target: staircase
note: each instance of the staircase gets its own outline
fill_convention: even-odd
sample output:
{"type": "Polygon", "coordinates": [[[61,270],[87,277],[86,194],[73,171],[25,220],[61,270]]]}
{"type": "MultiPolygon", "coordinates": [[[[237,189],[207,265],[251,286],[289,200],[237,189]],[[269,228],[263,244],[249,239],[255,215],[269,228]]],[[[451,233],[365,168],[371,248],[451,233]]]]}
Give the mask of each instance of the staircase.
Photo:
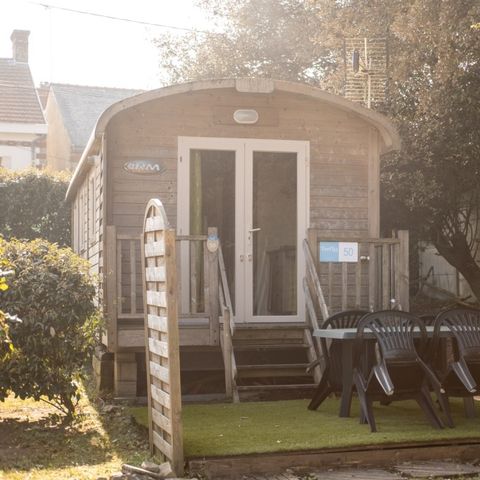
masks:
{"type": "Polygon", "coordinates": [[[308,366],[317,359],[310,331],[306,324],[276,324],[237,324],[233,337],[233,350],[236,367],[236,389],[240,400],[255,400],[305,398],[310,397],[319,378],[320,372],[318,367],[314,368],[311,373],[307,373],[308,366]]]}

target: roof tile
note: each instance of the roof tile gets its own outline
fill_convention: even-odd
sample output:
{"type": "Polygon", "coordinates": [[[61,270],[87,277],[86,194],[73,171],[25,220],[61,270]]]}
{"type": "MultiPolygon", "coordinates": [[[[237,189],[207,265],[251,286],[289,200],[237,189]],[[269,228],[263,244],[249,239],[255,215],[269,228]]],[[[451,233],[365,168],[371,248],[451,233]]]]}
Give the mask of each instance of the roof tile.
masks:
{"type": "Polygon", "coordinates": [[[15,62],[13,59],[4,58],[0,60],[0,122],[5,123],[19,123],[42,124],[46,124],[28,64],[15,62]]]}

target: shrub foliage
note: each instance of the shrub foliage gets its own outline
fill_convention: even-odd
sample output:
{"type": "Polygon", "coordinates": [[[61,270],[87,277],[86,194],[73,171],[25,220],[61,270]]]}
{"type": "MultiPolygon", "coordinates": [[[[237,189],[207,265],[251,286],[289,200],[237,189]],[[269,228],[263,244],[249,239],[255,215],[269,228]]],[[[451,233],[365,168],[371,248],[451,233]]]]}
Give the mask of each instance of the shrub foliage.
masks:
{"type": "Polygon", "coordinates": [[[38,238],[44,238],[50,241],[65,246],[70,244],[70,210],[65,200],[65,196],[69,180],[69,174],[65,173],[31,170],[16,172],[0,169],[0,233],[6,238],[13,237],[30,240],[38,238]]]}
{"type": "Polygon", "coordinates": [[[21,322],[3,322],[1,330],[5,342],[10,342],[12,346],[2,350],[5,354],[0,365],[0,400],[4,399],[9,389],[21,398],[45,399],[71,417],[79,396],[76,380],[95,342],[95,333],[98,327],[94,304],[95,286],[88,272],[88,263],[66,248],[60,248],[56,245],[40,239],[29,242],[14,240],[8,242],[0,238],[0,255],[10,266],[14,273],[8,277],[8,288],[0,292],[0,310],[9,313],[10,318],[18,316],[21,322]]]}

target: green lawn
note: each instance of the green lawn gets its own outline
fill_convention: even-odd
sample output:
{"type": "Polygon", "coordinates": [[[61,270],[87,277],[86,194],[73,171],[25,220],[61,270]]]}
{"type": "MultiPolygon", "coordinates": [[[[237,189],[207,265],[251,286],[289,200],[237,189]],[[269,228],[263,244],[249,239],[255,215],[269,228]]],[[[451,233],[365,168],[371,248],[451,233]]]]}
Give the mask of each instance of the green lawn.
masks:
{"type": "MultiPolygon", "coordinates": [[[[308,401],[304,400],[229,404],[189,405],[183,407],[184,446],[186,457],[195,457],[285,451],[305,450],[349,446],[384,444],[403,442],[418,442],[447,439],[471,438],[480,439],[480,418],[466,419],[463,413],[463,403],[459,400],[452,400],[452,411],[456,427],[451,429],[436,430],[432,428],[415,402],[400,402],[386,406],[375,404],[374,410],[379,432],[371,434],[368,425],[360,425],[358,421],[358,403],[354,398],[351,418],[338,418],[339,400],[329,399],[315,412],[307,410],[308,401]]],[[[146,408],[136,407],[128,409],[140,424],[146,425],[146,408]]]]}
{"type": "Polygon", "coordinates": [[[12,396],[0,403],[0,480],[61,480],[65,479],[92,480],[100,476],[108,477],[121,469],[122,463],[138,465],[144,460],[150,458],[147,435],[143,429],[132,423],[131,418],[121,406],[109,412],[102,412],[102,403],[92,396],[88,397],[83,389],[77,419],[72,425],[64,424],[57,418],[55,409],[43,402],[16,399],[12,396]]]}

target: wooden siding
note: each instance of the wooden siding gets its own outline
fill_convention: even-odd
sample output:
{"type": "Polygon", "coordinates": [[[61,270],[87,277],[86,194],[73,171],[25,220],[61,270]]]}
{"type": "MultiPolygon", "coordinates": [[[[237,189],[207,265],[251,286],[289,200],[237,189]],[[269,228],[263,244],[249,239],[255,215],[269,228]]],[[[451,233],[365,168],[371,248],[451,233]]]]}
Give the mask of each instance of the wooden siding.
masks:
{"type": "Polygon", "coordinates": [[[112,119],[107,130],[108,143],[109,195],[110,205],[108,223],[117,226],[119,233],[137,233],[141,231],[144,208],[150,197],[155,196],[161,199],[172,224],[176,225],[177,167],[177,137],[184,136],[304,140],[310,141],[310,226],[346,236],[374,236],[378,227],[378,165],[379,139],[375,130],[356,115],[325,104],[318,100],[301,95],[278,92],[267,94],[241,93],[233,90],[193,92],[159,99],[125,110],[112,119]],[[161,161],[166,170],[160,175],[139,175],[126,172],[122,166],[131,159],[155,159],[161,161]],[[237,125],[231,122],[228,111],[232,113],[238,108],[257,108],[259,112],[265,111],[269,120],[255,125],[237,125]]]}
{"type": "MultiPolygon", "coordinates": [[[[73,241],[76,251],[92,262],[92,273],[99,274],[103,281],[99,294],[99,303],[105,302],[104,311],[110,322],[103,340],[111,352],[128,345],[121,345],[117,322],[118,307],[115,284],[110,298],[107,290],[110,274],[108,255],[112,256],[111,262],[116,262],[116,247],[109,253],[109,247],[104,246],[106,228],[114,228],[114,235],[136,236],[141,234],[145,206],[151,197],[161,198],[172,227],[176,227],[177,203],[177,186],[178,136],[294,140],[309,141],[309,226],[328,233],[329,238],[379,237],[379,165],[380,137],[376,129],[360,116],[304,95],[284,92],[275,92],[268,94],[240,93],[233,89],[223,89],[184,93],[149,101],[118,113],[108,124],[102,145],[101,154],[91,165],[76,193],[72,208],[74,223],[73,241]],[[161,174],[141,175],[127,172],[123,165],[132,160],[159,160],[164,168],[161,174]],[[237,108],[256,108],[262,117],[257,125],[237,125],[230,119],[237,108]]],[[[136,326],[142,317],[139,311],[140,316],[122,321],[136,326]]],[[[194,342],[200,340],[195,330],[194,342]]],[[[136,273],[140,271],[139,265],[135,264],[136,273]]],[[[138,345],[127,342],[130,348],[138,345]]],[[[132,330],[128,330],[128,339],[132,335],[132,330]]],[[[133,286],[125,284],[125,289],[133,286]]]]}
{"type": "MultiPolygon", "coordinates": [[[[104,189],[103,166],[104,163],[101,156],[92,158],[91,166],[80,187],[76,193],[75,199],[72,203],[72,219],[73,223],[72,244],[74,251],[90,262],[90,272],[100,277],[103,273],[103,268],[104,264],[103,260],[104,224],[104,208],[105,204],[103,195],[104,189]]],[[[99,288],[97,299],[98,305],[101,305],[103,301],[103,288],[99,288]]]]}

